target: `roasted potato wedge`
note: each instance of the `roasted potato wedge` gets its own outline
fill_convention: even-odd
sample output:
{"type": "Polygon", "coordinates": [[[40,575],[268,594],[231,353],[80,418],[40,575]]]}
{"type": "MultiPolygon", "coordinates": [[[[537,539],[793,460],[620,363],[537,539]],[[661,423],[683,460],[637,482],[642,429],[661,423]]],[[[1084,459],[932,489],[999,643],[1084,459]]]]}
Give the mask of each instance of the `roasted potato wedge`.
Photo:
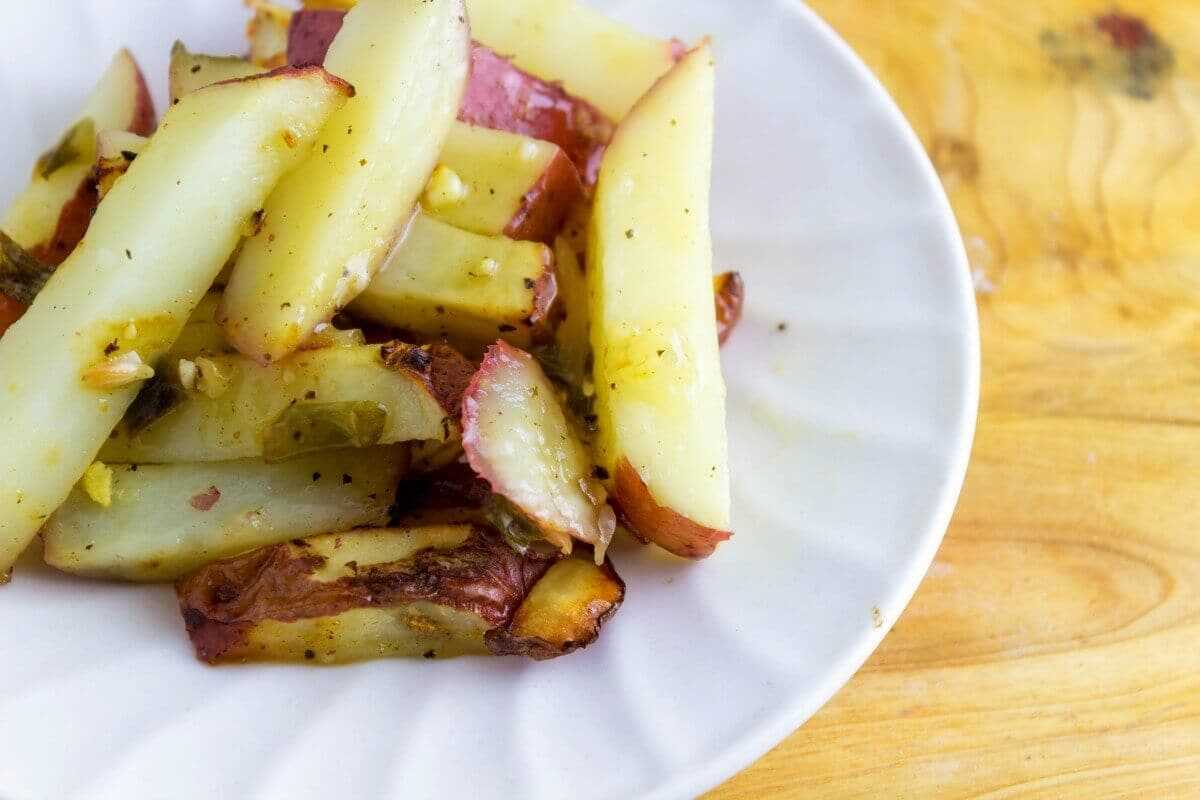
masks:
{"type": "Polygon", "coordinates": [[[385,656],[440,658],[470,654],[523,654],[542,659],[564,654],[590,643],[623,599],[624,587],[609,564],[598,568],[588,562],[554,571],[555,559],[530,553],[518,555],[495,532],[473,525],[444,525],[405,529],[364,529],[275,545],[209,565],[176,584],[182,615],[198,658],[213,663],[259,660],[338,663],[385,656]],[[552,582],[538,593],[537,584],[549,575],[552,582]]]}
{"type": "Polygon", "coordinates": [[[730,497],[725,421],[725,387],[720,364],[714,307],[709,202],[713,115],[713,57],[707,43],[685,56],[638,104],[622,122],[605,155],[597,188],[587,256],[598,433],[595,443],[600,464],[614,477],[613,500],[629,529],[677,554],[698,559],[711,553],[718,542],[729,537],[730,497]]]}
{"type": "Polygon", "coordinates": [[[572,553],[572,538],[591,543],[600,562],[615,530],[615,516],[606,501],[605,491],[593,477],[591,455],[562,410],[555,389],[531,355],[501,341],[490,347],[463,398],[463,447],[472,469],[489,483],[492,492],[503,496],[536,526],[542,537],[566,554],[572,553]]]}
{"type": "Polygon", "coordinates": [[[351,87],[318,68],[285,71],[198,91],[169,111],[162,128],[97,209],[85,239],[42,290],[24,316],[0,338],[0,426],[5,432],[0,454],[0,573],[5,572],[52,511],[64,500],[132,401],[162,355],[167,351],[240,237],[245,220],[261,205],[272,184],[299,160],[299,153],[283,141],[280,132],[288,131],[298,145],[309,146],[332,111],[347,99],[351,87]]]}
{"type": "Polygon", "coordinates": [[[452,126],[439,160],[439,165],[424,193],[422,203],[429,213],[456,227],[489,236],[503,235],[513,239],[546,242],[551,241],[560,228],[573,203],[581,196],[583,190],[578,171],[561,148],[552,143],[509,132],[460,123],[452,126]]]}
{"type": "Polygon", "coordinates": [[[243,244],[226,287],[220,316],[227,334],[239,351],[263,363],[276,361],[300,348],[315,330],[364,290],[400,237],[434,168],[461,99],[469,67],[469,35],[462,0],[364,0],[350,12],[326,56],[328,70],[354,83],[357,94],[328,121],[319,143],[295,169],[281,180],[263,207],[262,224],[243,244]]]}
{"type": "Polygon", "coordinates": [[[528,346],[545,321],[557,291],[552,250],[540,243],[516,241],[502,237],[488,237],[463,231],[418,212],[403,239],[383,269],[349,309],[350,313],[382,324],[432,338],[443,338],[473,356],[499,337],[518,345],[528,346]]]}
{"type": "Polygon", "coordinates": [[[45,563],[66,572],[93,577],[145,582],[171,581],[192,573],[211,561],[294,538],[355,527],[387,524],[397,485],[409,460],[406,446],[323,451],[272,465],[257,460],[196,464],[150,465],[112,465],[107,508],[94,500],[83,487],[77,487],[42,529],[45,563]]]}
{"type": "MultiPolygon", "coordinates": [[[[474,368],[454,350],[442,344],[422,347],[398,344],[326,348],[302,352],[281,363],[264,367],[242,356],[217,356],[195,364],[201,372],[176,406],[159,419],[132,433],[127,419],[113,433],[101,452],[102,461],[129,463],[178,463],[260,458],[277,460],[318,450],[424,440],[448,440],[457,437],[460,398],[474,368]]],[[[173,382],[182,384],[175,364],[173,382]]]]}

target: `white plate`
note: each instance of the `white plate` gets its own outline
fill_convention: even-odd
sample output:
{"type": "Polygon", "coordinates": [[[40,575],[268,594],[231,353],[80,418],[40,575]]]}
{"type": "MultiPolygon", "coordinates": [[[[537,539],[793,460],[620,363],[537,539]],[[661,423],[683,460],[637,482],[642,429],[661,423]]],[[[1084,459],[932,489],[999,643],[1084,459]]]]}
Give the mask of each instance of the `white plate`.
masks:
{"type": "MultiPolygon", "coordinates": [[[[948,205],[917,141],[877,82],[823,23],[794,0],[630,2],[604,6],[646,29],[688,38],[714,33],[719,61],[718,136],[713,211],[717,264],[742,270],[748,284],[748,312],[722,357],[729,377],[736,537],[708,561],[690,566],[622,547],[614,556],[630,588],[625,606],[592,648],[550,663],[514,660],[384,661],[339,668],[264,666],[209,668],[194,661],[170,590],[89,583],[54,575],[27,559],[0,600],[0,796],[5,800],[139,798],[606,798],[691,796],[736,773],[805,720],[849,678],[900,614],[935,553],[960,488],[973,430],[978,390],[978,331],[968,270],[948,205]]],[[[176,36],[201,51],[238,51],[244,12],[236,0],[57,0],[24,4],[0,26],[0,101],[6,111],[0,186],[5,201],[21,186],[33,158],[67,122],[113,49],[128,43],[151,76],[161,105],[168,49],[176,36]]]]}

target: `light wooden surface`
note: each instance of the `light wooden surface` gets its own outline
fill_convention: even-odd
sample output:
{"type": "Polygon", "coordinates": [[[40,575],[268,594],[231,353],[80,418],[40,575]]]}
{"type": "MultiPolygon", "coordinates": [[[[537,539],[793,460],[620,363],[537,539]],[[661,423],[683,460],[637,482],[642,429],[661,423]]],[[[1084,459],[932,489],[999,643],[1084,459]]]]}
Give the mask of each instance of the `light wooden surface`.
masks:
{"type": "Polygon", "coordinates": [[[982,413],[966,486],[947,539],[913,603],[867,665],[825,709],[764,759],[712,794],[710,800],[762,798],[1200,797],[1200,146],[1200,0],[1126,0],[1119,8],[1148,27],[1111,15],[1114,0],[807,0],[849,41],[893,93],[934,159],[958,215],[976,277],[984,350],[982,413]]]}

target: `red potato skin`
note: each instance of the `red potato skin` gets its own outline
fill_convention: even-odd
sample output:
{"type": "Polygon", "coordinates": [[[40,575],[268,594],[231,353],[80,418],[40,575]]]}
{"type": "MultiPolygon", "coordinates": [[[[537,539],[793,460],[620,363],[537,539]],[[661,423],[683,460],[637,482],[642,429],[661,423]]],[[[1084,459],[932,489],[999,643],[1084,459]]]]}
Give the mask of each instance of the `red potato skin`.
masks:
{"type": "Polygon", "coordinates": [[[676,555],[691,559],[701,559],[710,556],[720,543],[731,538],[732,533],[703,526],[658,503],[637,471],[627,459],[622,456],[615,469],[613,489],[610,500],[622,524],[642,541],[651,542],[676,555]]]}
{"type": "MultiPolygon", "coordinates": [[[[614,128],[613,122],[590,104],[565,92],[558,84],[545,81],[519,69],[508,60],[480,43],[472,41],[471,73],[458,119],[469,124],[517,133],[552,142],[563,149],[582,175],[594,175],[604,145],[610,138],[614,128]]],[[[345,12],[305,9],[293,15],[289,30],[288,63],[296,66],[323,63],[328,47],[340,29],[345,12]]]]}
{"type": "Polygon", "coordinates": [[[134,115],[128,128],[129,132],[148,137],[156,130],[157,120],[154,104],[143,74],[139,66],[135,63],[137,74],[137,96],[134,115]]]}
{"type": "Polygon", "coordinates": [[[741,319],[745,298],[745,286],[739,272],[732,271],[719,274],[714,280],[714,291],[717,327],[719,343],[723,345],[732,333],[741,319]]]}
{"type": "Polygon", "coordinates": [[[536,183],[522,197],[521,205],[503,232],[511,239],[534,241],[550,244],[560,229],[573,204],[583,196],[584,189],[578,170],[565,153],[560,150],[551,161],[536,183]]]}
{"type": "Polygon", "coordinates": [[[0,294],[0,337],[16,321],[22,316],[26,309],[24,305],[4,294],[0,294]]]}
{"type": "Polygon", "coordinates": [[[61,209],[55,231],[51,239],[30,249],[30,255],[48,266],[58,266],[70,255],[85,235],[99,202],[99,195],[95,175],[90,175],[80,185],[75,194],[61,209]]]}
{"type": "Polygon", "coordinates": [[[335,36],[340,30],[346,12],[335,10],[318,10],[304,9],[293,14],[288,31],[287,58],[289,66],[318,66],[323,64],[327,51],[335,36]]]}
{"type": "Polygon", "coordinates": [[[594,106],[565,92],[559,85],[542,80],[514,66],[510,61],[477,42],[473,42],[471,74],[459,119],[468,123],[517,133],[555,143],[564,150],[583,175],[588,175],[588,166],[612,136],[614,124],[594,106]]]}

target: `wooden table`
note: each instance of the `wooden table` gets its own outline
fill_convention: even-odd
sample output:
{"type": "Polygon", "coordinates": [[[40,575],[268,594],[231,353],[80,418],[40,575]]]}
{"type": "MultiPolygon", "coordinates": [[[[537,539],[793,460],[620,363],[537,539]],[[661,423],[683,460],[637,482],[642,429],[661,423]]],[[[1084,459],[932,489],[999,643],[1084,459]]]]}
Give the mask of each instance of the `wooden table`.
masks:
{"type": "Polygon", "coordinates": [[[954,205],[975,274],[983,340],[983,400],[972,465],[949,535],[913,603],[867,665],[825,709],[764,759],[712,794],[710,798],[1200,797],[1200,145],[1200,0],[988,0],[808,0],[850,43],[890,89],[931,155],[954,205]]]}

